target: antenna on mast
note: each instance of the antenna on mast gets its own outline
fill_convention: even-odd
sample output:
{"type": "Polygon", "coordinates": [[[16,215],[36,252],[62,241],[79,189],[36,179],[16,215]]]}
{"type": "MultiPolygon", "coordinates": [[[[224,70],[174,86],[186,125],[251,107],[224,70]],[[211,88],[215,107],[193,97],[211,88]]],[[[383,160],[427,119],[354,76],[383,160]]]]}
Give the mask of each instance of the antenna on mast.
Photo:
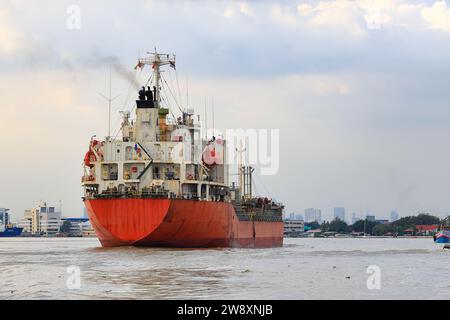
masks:
{"type": "Polygon", "coordinates": [[[112,93],[112,78],[111,63],[110,61],[109,68],[109,95],[108,97],[102,94],[103,93],[97,93],[106,100],[108,101],[108,137],[111,137],[111,107],[112,101],[114,101],[118,96],[119,98],[120,94],[115,96],[116,97],[111,97],[112,93]]]}
{"type": "Polygon", "coordinates": [[[204,98],[205,117],[205,140],[207,140],[207,129],[208,131],[207,122],[207,108],[206,95],[204,98]]]}
{"type": "Polygon", "coordinates": [[[212,96],[211,98],[212,102],[211,100],[212,104],[212,115],[213,129],[212,127],[213,131],[213,136],[215,136],[215,131],[214,133],[215,128],[215,125],[214,120],[215,122],[214,115],[214,97],[212,96]]]}
{"type": "Polygon", "coordinates": [[[189,88],[188,77],[186,79],[186,108],[190,107],[189,106],[189,96],[188,92],[189,88]]]}

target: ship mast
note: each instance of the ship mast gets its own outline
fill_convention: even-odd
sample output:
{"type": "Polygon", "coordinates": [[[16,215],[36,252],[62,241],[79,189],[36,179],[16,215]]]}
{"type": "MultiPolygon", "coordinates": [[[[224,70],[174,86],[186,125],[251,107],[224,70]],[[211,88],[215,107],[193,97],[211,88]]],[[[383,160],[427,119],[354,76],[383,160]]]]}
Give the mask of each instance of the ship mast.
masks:
{"type": "Polygon", "coordinates": [[[160,107],[160,92],[161,86],[160,88],[161,74],[160,67],[164,65],[169,65],[175,69],[175,55],[165,54],[157,52],[155,47],[155,52],[153,53],[148,52],[149,57],[143,58],[138,59],[138,63],[137,67],[141,68],[145,65],[151,65],[153,70],[154,86],[155,91],[154,94],[155,107],[158,108],[160,107]]]}
{"type": "Polygon", "coordinates": [[[241,198],[243,198],[244,194],[244,183],[243,172],[244,168],[243,157],[244,152],[245,154],[246,148],[243,148],[242,141],[241,139],[239,148],[236,148],[236,152],[240,153],[239,154],[238,161],[238,165],[239,183],[241,195],[241,198]]]}

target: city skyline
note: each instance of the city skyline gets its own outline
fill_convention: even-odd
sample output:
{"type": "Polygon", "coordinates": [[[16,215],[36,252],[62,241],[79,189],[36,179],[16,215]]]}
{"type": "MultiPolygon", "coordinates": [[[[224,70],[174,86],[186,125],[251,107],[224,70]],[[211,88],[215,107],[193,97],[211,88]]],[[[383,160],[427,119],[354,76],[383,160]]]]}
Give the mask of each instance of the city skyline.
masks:
{"type": "MultiPolygon", "coordinates": [[[[450,213],[442,217],[432,212],[419,212],[408,214],[400,214],[397,210],[393,209],[388,213],[380,214],[372,212],[366,210],[362,210],[358,213],[350,210],[351,215],[346,215],[344,221],[349,224],[353,224],[355,221],[367,219],[367,217],[373,218],[373,216],[375,220],[386,220],[392,222],[397,220],[403,217],[414,216],[421,214],[428,214],[442,218],[444,218],[450,215],[450,213]]],[[[313,217],[317,211],[320,217],[319,222],[327,221],[331,221],[336,218],[335,211],[336,208],[340,208],[344,209],[344,212],[347,212],[345,207],[333,207],[324,210],[320,208],[304,208],[304,214],[293,212],[285,212],[284,217],[292,220],[294,219],[299,220],[298,217],[301,216],[306,223],[314,221],[315,219],[308,218],[308,213],[310,214],[309,217],[313,217]]]]}

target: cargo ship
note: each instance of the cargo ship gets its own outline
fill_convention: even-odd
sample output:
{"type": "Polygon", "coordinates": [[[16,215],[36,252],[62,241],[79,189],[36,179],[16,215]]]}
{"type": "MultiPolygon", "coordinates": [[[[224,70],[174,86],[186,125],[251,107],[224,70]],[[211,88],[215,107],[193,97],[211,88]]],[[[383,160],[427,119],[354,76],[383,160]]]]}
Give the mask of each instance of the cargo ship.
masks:
{"type": "Polygon", "coordinates": [[[8,214],[9,209],[5,209],[3,208],[1,209],[0,210],[0,237],[17,237],[21,235],[22,234],[23,228],[21,228],[17,227],[10,223],[9,218],[9,212],[8,214]]]}
{"type": "Polygon", "coordinates": [[[23,230],[23,228],[12,226],[6,226],[4,229],[0,228],[0,238],[3,237],[17,237],[21,235],[23,230]]]}
{"type": "Polygon", "coordinates": [[[126,246],[178,247],[241,247],[245,248],[278,247],[283,245],[283,205],[267,197],[257,197],[252,195],[252,175],[254,168],[238,164],[239,183],[230,183],[227,144],[225,137],[205,136],[201,133],[202,126],[192,109],[178,107],[181,116],[175,117],[173,107],[168,105],[167,95],[174,96],[164,76],[162,68],[172,68],[176,71],[174,55],[155,52],[139,60],[135,69],[151,66],[152,71],[149,79],[139,92],[135,107],[135,117],[131,119],[131,111],[121,112],[122,120],[119,132],[114,138],[110,134],[102,141],[91,138],[83,163],[84,173],[81,180],[84,188],[83,200],[93,227],[103,247],[126,246]]]}

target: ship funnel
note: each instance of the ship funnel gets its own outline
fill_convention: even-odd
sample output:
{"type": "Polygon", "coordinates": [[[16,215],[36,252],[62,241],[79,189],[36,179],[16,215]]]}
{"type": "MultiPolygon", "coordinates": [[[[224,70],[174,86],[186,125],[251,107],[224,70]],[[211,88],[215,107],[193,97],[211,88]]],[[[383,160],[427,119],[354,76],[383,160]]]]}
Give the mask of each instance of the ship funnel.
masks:
{"type": "Polygon", "coordinates": [[[140,99],[136,100],[137,108],[154,108],[154,103],[153,94],[149,86],[147,91],[144,86],[143,88],[139,91],[139,98],[140,99]]]}

